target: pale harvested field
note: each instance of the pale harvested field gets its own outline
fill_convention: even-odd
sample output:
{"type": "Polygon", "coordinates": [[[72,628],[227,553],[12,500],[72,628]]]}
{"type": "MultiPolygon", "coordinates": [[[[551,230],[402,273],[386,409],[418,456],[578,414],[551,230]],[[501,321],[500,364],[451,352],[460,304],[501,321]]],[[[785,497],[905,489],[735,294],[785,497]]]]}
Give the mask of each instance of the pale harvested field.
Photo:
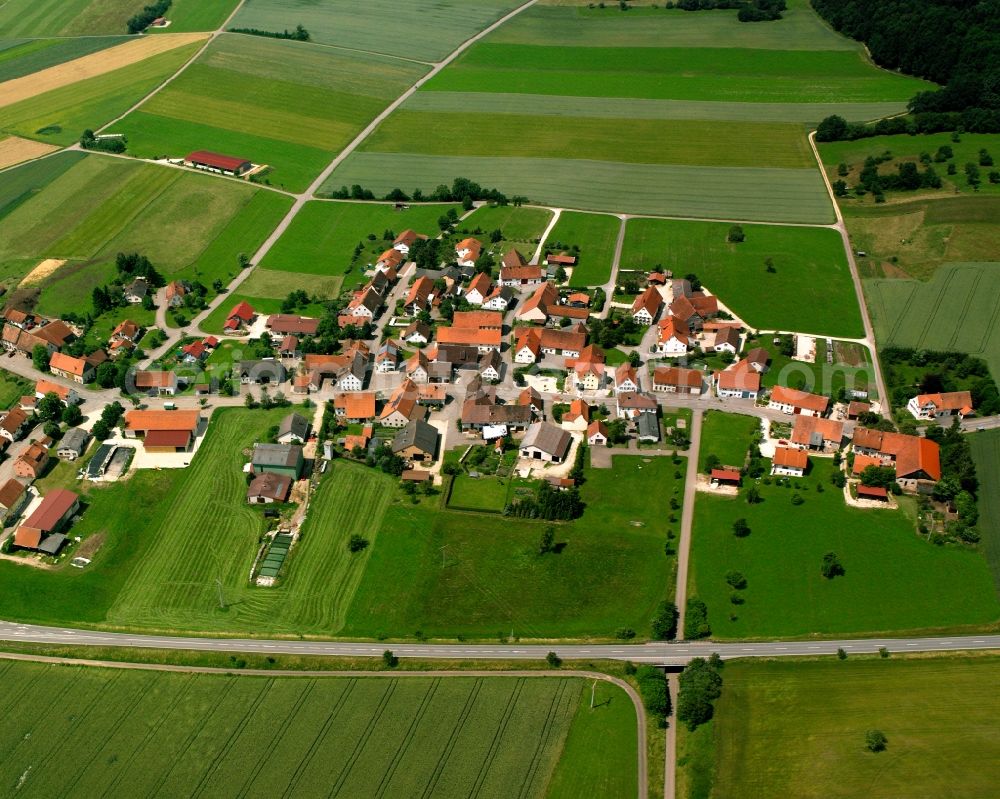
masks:
{"type": "Polygon", "coordinates": [[[22,287],[42,282],[46,278],[65,264],[67,260],[50,258],[41,261],[23,278],[19,285],[22,287]]]}
{"type": "Polygon", "coordinates": [[[166,34],[138,39],[71,61],[42,70],[36,73],[0,83],[0,108],[86,79],[96,77],[139,62],[156,55],[207,38],[207,33],[187,33],[183,34],[166,34]]]}
{"type": "Polygon", "coordinates": [[[0,139],[0,169],[36,158],[58,149],[59,147],[41,142],[34,141],[15,136],[11,136],[0,139]]]}

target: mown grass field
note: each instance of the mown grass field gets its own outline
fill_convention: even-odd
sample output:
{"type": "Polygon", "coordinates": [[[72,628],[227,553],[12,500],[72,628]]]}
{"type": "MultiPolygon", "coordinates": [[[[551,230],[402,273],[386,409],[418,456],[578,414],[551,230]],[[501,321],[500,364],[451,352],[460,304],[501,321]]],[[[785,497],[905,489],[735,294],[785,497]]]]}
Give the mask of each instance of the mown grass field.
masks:
{"type": "MultiPolygon", "coordinates": [[[[819,797],[916,796],[982,797],[991,794],[1000,776],[1000,741],[995,722],[1000,705],[994,686],[1000,670],[997,657],[988,657],[828,661],[806,663],[738,661],[725,664],[723,692],[712,723],[694,734],[706,742],[703,775],[693,780],[701,789],[688,797],[773,796],[819,797]],[[887,751],[875,754],[865,749],[865,732],[880,729],[888,738],[887,751]]],[[[681,741],[693,737],[683,728],[681,741]]]]}
{"type": "Polygon", "coordinates": [[[150,28],[149,33],[200,31],[213,31],[219,28],[236,6],[239,0],[172,0],[167,16],[171,24],[166,28],[150,28]]]}
{"type": "Polygon", "coordinates": [[[635,795],[635,710],[625,693],[612,685],[601,689],[610,704],[591,712],[582,702],[584,681],[578,678],[457,678],[360,676],[353,678],[260,677],[71,667],[25,663],[0,664],[5,683],[24,700],[9,708],[0,740],[7,754],[0,768],[0,780],[28,796],[51,796],[69,790],[90,796],[127,788],[129,794],[214,795],[244,792],[254,795],[337,793],[346,796],[417,796],[428,790],[436,796],[502,795],[516,785],[522,797],[544,797],[552,781],[565,786],[564,772],[585,754],[577,751],[579,740],[620,735],[626,742],[604,753],[610,767],[602,772],[612,796],[635,795]],[[74,757],[50,760],[53,741],[74,739],[74,757]]]}
{"type": "Polygon", "coordinates": [[[995,261],[1000,250],[1000,197],[967,195],[924,199],[878,206],[858,206],[851,204],[843,206],[845,220],[854,248],[867,253],[867,257],[857,260],[862,278],[903,278],[930,279],[942,264],[950,262],[970,262],[995,261]]]}
{"type": "Polygon", "coordinates": [[[364,54],[344,55],[328,48],[305,47],[299,43],[247,36],[228,35],[214,41],[194,65],[114,129],[128,136],[130,152],[142,157],[167,156],[180,157],[195,149],[208,149],[235,155],[274,168],[267,180],[290,190],[303,190],[331,159],[332,153],[344,146],[387,104],[427,70],[421,65],[364,54]],[[224,95],[217,90],[220,85],[228,87],[224,95]]]}
{"type": "Polygon", "coordinates": [[[238,271],[238,253],[253,253],[290,207],[291,201],[277,193],[197,174],[97,156],[70,161],[63,155],[7,173],[17,177],[7,215],[0,211],[0,267],[17,279],[45,257],[71,260],[42,284],[43,300],[50,312],[78,311],[88,303],[93,287],[111,276],[114,256],[121,251],[139,251],[147,255],[164,276],[199,280],[209,286],[217,277],[227,283],[238,271]]]}
{"type": "Polygon", "coordinates": [[[427,636],[485,638],[514,634],[520,637],[613,637],[619,628],[628,627],[645,637],[658,601],[673,594],[675,557],[663,554],[668,531],[679,532],[680,510],[672,511],[666,506],[671,496],[681,500],[685,462],[675,466],[670,459],[618,456],[611,470],[589,469],[581,494],[588,507],[579,521],[556,525],[556,542],[565,544],[561,552],[539,557],[536,550],[546,523],[521,520],[515,526],[500,516],[435,510],[425,505],[393,505],[388,509],[341,634],[347,636],[383,635],[409,637],[418,631],[427,636]],[[652,496],[662,497],[662,504],[645,501],[652,496]]]}
{"type": "Polygon", "coordinates": [[[415,0],[392,2],[388,0],[369,0],[362,7],[348,0],[328,0],[322,3],[302,3],[297,0],[252,0],[245,4],[231,24],[236,27],[282,30],[301,24],[311,33],[311,41],[427,61],[436,61],[445,57],[461,43],[518,5],[515,0],[442,0],[430,7],[415,0]]]}
{"type": "Polygon", "coordinates": [[[577,245],[580,249],[577,265],[573,269],[571,283],[576,286],[591,286],[602,285],[610,279],[615,247],[620,230],[620,220],[615,217],[567,211],[563,211],[545,243],[559,243],[570,246],[577,245]]]}
{"type": "MultiPolygon", "coordinates": [[[[486,205],[477,209],[461,225],[472,230],[478,228],[487,233],[500,229],[504,237],[500,246],[510,245],[522,247],[526,250],[531,250],[551,221],[553,213],[545,209],[510,205],[504,206],[494,206],[486,205]]],[[[532,253],[525,251],[524,256],[530,258],[532,253]]]]}
{"type": "Polygon", "coordinates": [[[0,7],[0,38],[58,36],[76,36],[110,34],[124,34],[126,30],[126,21],[143,6],[141,0],[9,0],[0,7]]]}
{"type": "Polygon", "coordinates": [[[119,36],[95,37],[73,39],[38,39],[0,44],[0,82],[19,77],[99,51],[126,41],[127,37],[119,36]]]}
{"type": "Polygon", "coordinates": [[[757,417],[718,411],[709,411],[704,415],[700,451],[700,468],[704,470],[706,457],[713,453],[721,464],[742,468],[754,433],[761,428],[757,417]]]}
{"type": "Polygon", "coordinates": [[[261,263],[262,269],[320,275],[343,275],[348,283],[363,281],[363,267],[375,260],[381,252],[392,245],[392,239],[384,240],[382,235],[388,230],[397,235],[408,228],[432,238],[439,233],[437,220],[453,206],[460,211],[460,206],[447,204],[415,205],[404,211],[396,211],[393,205],[314,201],[306,204],[296,216],[289,227],[261,263]],[[360,242],[365,248],[358,265],[350,269],[354,249],[360,242]],[[376,237],[375,242],[368,239],[373,233],[376,237]]]}
{"type": "Polygon", "coordinates": [[[1000,616],[1000,603],[983,553],[968,549],[937,547],[917,536],[910,499],[898,510],[862,510],[846,506],[842,492],[828,481],[833,468],[831,459],[812,457],[810,475],[797,481],[799,488],[760,484],[761,504],[749,505],[745,499],[699,495],[695,514],[688,595],[700,597],[707,603],[713,638],[772,638],[917,630],[940,631],[995,624],[1000,616]],[[746,575],[745,605],[730,604],[731,590],[724,577],[732,569],[746,575]],[[836,552],[847,574],[827,580],[819,571],[824,553],[836,552]],[[753,532],[743,539],[733,535],[732,523],[744,517],[753,532]],[[798,506],[790,501],[796,492],[805,500],[798,506]]]}
{"type": "Polygon", "coordinates": [[[1000,263],[949,264],[939,268],[930,282],[895,279],[865,280],[865,293],[877,340],[881,346],[896,346],[967,352],[986,359],[994,375],[1000,374],[1000,263]]]}
{"type": "Polygon", "coordinates": [[[863,330],[855,293],[840,236],[834,230],[744,225],[745,241],[739,244],[727,243],[728,224],[666,220],[634,219],[628,222],[621,264],[622,269],[648,270],[658,265],[682,275],[694,272],[711,292],[744,321],[758,329],[792,331],[860,338],[863,330]],[[765,261],[772,257],[775,273],[767,273],[765,261]]]}
{"type": "Polygon", "coordinates": [[[78,140],[83,130],[88,128],[96,130],[126,111],[184,64],[204,43],[198,42],[181,46],[128,66],[55,89],[4,107],[0,123],[0,130],[53,144],[69,145],[78,140]]]}
{"type": "Polygon", "coordinates": [[[828,224],[835,219],[819,173],[813,169],[720,168],[701,166],[632,164],[609,160],[595,161],[566,158],[542,159],[538,158],[354,152],[336,169],[321,190],[328,191],[358,183],[382,195],[397,187],[419,187],[427,193],[459,176],[467,176],[486,186],[495,186],[510,196],[519,193],[540,204],[599,211],[624,211],[657,215],[828,224]]]}
{"type": "Polygon", "coordinates": [[[982,535],[982,547],[998,590],[1000,592],[1000,493],[997,489],[1000,484],[1000,430],[979,431],[970,437],[970,442],[981,488],[978,495],[979,515],[978,527],[982,535]]]}
{"type": "Polygon", "coordinates": [[[16,374],[0,369],[0,408],[5,409],[12,407],[23,396],[27,394],[34,394],[34,384],[16,374]]]}

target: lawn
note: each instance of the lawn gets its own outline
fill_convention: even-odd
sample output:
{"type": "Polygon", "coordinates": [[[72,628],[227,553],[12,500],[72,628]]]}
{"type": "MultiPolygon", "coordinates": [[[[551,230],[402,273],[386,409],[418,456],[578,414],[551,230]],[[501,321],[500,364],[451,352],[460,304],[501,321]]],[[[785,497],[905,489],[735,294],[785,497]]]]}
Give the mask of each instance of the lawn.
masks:
{"type": "Polygon", "coordinates": [[[345,202],[313,201],[304,205],[285,232],[260,264],[263,269],[319,275],[348,276],[347,282],[363,281],[363,267],[376,261],[379,254],[391,245],[395,235],[408,228],[433,238],[440,232],[436,221],[451,208],[459,209],[458,205],[436,204],[415,204],[404,210],[396,210],[392,204],[365,204],[345,202]],[[360,242],[364,248],[356,266],[351,266],[355,248],[360,242]],[[385,231],[391,231],[394,236],[385,240],[385,231]],[[372,234],[376,237],[374,241],[368,239],[372,234]]]}
{"type": "Polygon", "coordinates": [[[509,196],[521,194],[537,204],[588,210],[676,216],[826,224],[834,221],[833,211],[820,176],[816,169],[782,169],[643,164],[563,158],[546,158],[353,152],[333,173],[321,190],[330,192],[344,185],[359,184],[382,195],[397,187],[418,188],[429,194],[438,184],[449,183],[457,176],[467,176],[485,186],[495,186],[509,196]]]}
{"type": "Polygon", "coordinates": [[[1000,430],[979,431],[971,436],[970,442],[981,488],[978,495],[979,511],[979,520],[978,527],[982,536],[982,547],[998,590],[1000,592],[1000,493],[996,489],[1000,479],[1000,430]]]}
{"type": "Polygon", "coordinates": [[[59,36],[78,36],[108,34],[124,34],[126,30],[126,21],[143,6],[141,0],[9,0],[0,7],[0,38],[59,36]]]}
{"type": "Polygon", "coordinates": [[[867,634],[922,630],[928,632],[978,628],[995,624],[1000,615],[1000,604],[986,561],[980,552],[965,548],[938,547],[917,536],[910,500],[900,510],[863,510],[846,506],[842,493],[828,481],[833,468],[831,459],[813,457],[810,476],[795,481],[799,488],[759,484],[763,502],[752,506],[740,498],[699,495],[695,515],[689,596],[698,596],[707,603],[713,638],[776,638],[821,635],[867,634]],[[743,572],[748,582],[744,604],[733,606],[725,576],[731,569],[743,572]],[[828,580],[821,575],[820,566],[825,552],[836,552],[847,574],[828,580]],[[737,518],[745,518],[752,532],[745,538],[734,537],[731,526],[737,518]],[[796,492],[805,500],[797,506],[790,501],[796,492]]]}
{"type": "MultiPolygon", "coordinates": [[[[479,208],[463,221],[463,227],[476,228],[489,232],[500,229],[503,235],[503,245],[520,246],[533,251],[533,247],[544,233],[553,216],[552,212],[545,209],[510,205],[502,206],[485,205],[479,208]]],[[[525,256],[530,258],[532,252],[525,251],[525,256]]]]}
{"type": "Polygon", "coordinates": [[[458,513],[402,504],[391,506],[384,518],[364,576],[349,610],[342,636],[411,637],[418,631],[432,637],[494,638],[501,634],[529,638],[613,637],[618,629],[628,627],[646,637],[657,603],[673,593],[675,557],[663,555],[668,533],[678,531],[680,510],[666,509],[668,496],[681,500],[685,462],[675,466],[669,458],[618,456],[611,470],[589,470],[580,494],[588,508],[577,522],[556,525],[556,541],[565,545],[560,552],[539,557],[536,550],[546,523],[521,520],[516,524],[496,515],[458,513]],[[654,495],[664,499],[653,506],[644,500],[654,495]]]}
{"type": "Polygon", "coordinates": [[[128,40],[126,36],[111,36],[103,37],[95,36],[86,38],[66,39],[36,39],[0,45],[0,82],[9,80],[36,72],[46,68],[94,53],[128,40]]]}
{"type": "Polygon", "coordinates": [[[207,147],[273,167],[266,180],[290,190],[304,190],[337,151],[351,140],[388,103],[426,72],[422,66],[365,54],[344,55],[326,48],[305,48],[299,43],[247,36],[228,35],[215,40],[187,71],[114,128],[129,137],[129,151],[144,158],[165,155],[180,157],[193,150],[207,147]],[[229,88],[224,96],[217,91],[222,84],[229,88]]]}
{"type": "Polygon", "coordinates": [[[576,286],[593,286],[602,285],[610,279],[615,248],[621,225],[620,220],[614,217],[569,211],[563,211],[560,216],[546,243],[579,248],[578,262],[573,271],[571,283],[576,286]]]}
{"type": "MultiPolygon", "coordinates": [[[[259,297],[245,294],[241,291],[226,297],[207,317],[200,325],[200,329],[209,333],[222,333],[224,324],[229,313],[236,304],[243,301],[248,302],[259,315],[268,315],[281,312],[281,306],[284,299],[293,288],[289,287],[284,294],[278,297],[259,297]]],[[[318,303],[312,304],[296,309],[295,313],[305,316],[320,317],[324,315],[326,310],[324,306],[318,303]]]]}
{"type": "MultiPolygon", "coordinates": [[[[1000,777],[1000,739],[995,722],[1000,700],[994,687],[1000,674],[1000,661],[992,656],[970,658],[945,657],[926,659],[853,660],[797,663],[780,661],[740,661],[725,664],[723,693],[709,730],[698,729],[695,737],[707,732],[708,764],[715,764],[698,782],[716,796],[794,796],[798,797],[945,796],[967,799],[991,795],[1000,777]],[[880,729],[888,738],[887,751],[875,754],[865,749],[865,732],[880,729]]],[[[686,796],[709,796],[707,791],[686,796]]],[[[681,740],[692,737],[684,729],[681,740]]]]}
{"type": "Polygon", "coordinates": [[[393,56],[432,61],[443,59],[461,43],[499,18],[518,4],[509,0],[440,0],[430,7],[418,0],[367,0],[362,7],[349,0],[327,0],[322,3],[303,3],[298,0],[252,0],[245,4],[231,24],[232,27],[283,30],[300,23],[308,30],[314,42],[378,52],[393,56]]]}
{"type": "Polygon", "coordinates": [[[218,29],[237,5],[238,0],[173,0],[166,16],[170,21],[170,25],[166,28],[150,28],[148,32],[155,33],[165,32],[212,31],[218,29]]]}
{"type": "Polygon", "coordinates": [[[914,280],[884,279],[865,281],[865,293],[879,346],[892,346],[959,351],[985,358],[994,376],[1000,373],[1000,263],[947,264],[936,271],[931,281],[926,283],[914,280]]]}
{"type": "Polygon", "coordinates": [[[861,337],[863,329],[854,288],[839,233],[832,230],[745,225],[745,242],[734,244],[727,242],[728,224],[665,220],[634,219],[628,222],[621,268],[647,270],[659,265],[680,275],[695,273],[709,291],[719,296],[720,301],[751,326],[758,329],[791,331],[847,337],[861,337]],[[764,261],[772,257],[775,272],[768,273],[764,261]]]}
{"type": "Polygon", "coordinates": [[[305,291],[311,296],[327,299],[339,297],[344,276],[322,276],[308,273],[279,271],[260,268],[256,268],[239,289],[241,293],[254,297],[282,299],[292,291],[301,290],[305,291]]]}
{"type": "Polygon", "coordinates": [[[18,402],[21,397],[29,394],[34,395],[34,383],[4,369],[0,369],[0,409],[8,409],[18,402]]]}
{"type": "Polygon", "coordinates": [[[475,479],[464,473],[454,476],[451,492],[448,501],[448,506],[453,509],[501,513],[511,499],[515,480],[484,476],[475,479]]]}
{"type": "Polygon", "coordinates": [[[721,464],[743,467],[753,434],[761,429],[759,420],[753,416],[717,411],[709,411],[704,414],[700,448],[701,454],[700,468],[704,470],[706,456],[710,454],[717,456],[721,464]]]}
{"type": "Polygon", "coordinates": [[[94,796],[127,788],[130,794],[217,795],[240,792],[255,795],[336,793],[347,796],[417,796],[426,791],[442,797],[504,795],[515,783],[522,797],[546,796],[550,783],[565,790],[568,771],[578,764],[614,796],[635,795],[635,718],[632,703],[620,688],[601,685],[600,694],[610,703],[593,711],[584,708],[585,680],[568,676],[556,679],[500,677],[408,678],[362,675],[351,678],[264,677],[214,674],[187,674],[18,663],[3,667],[6,685],[25,700],[7,715],[0,743],[7,754],[0,768],[0,780],[32,795],[53,796],[69,791],[94,796]],[[73,737],[76,756],[33,768],[50,753],[53,743],[73,737]],[[581,742],[620,737],[622,741],[595,759],[580,750],[581,742]]]}

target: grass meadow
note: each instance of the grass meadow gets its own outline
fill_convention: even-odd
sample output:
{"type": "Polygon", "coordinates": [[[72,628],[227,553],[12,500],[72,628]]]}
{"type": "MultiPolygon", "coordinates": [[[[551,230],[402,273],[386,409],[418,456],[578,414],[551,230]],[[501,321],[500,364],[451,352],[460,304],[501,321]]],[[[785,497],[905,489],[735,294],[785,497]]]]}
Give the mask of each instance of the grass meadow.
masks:
{"type": "Polygon", "coordinates": [[[5,409],[9,408],[16,404],[21,397],[30,394],[34,395],[34,384],[16,374],[0,369],[0,408],[5,409]]]}
{"type": "Polygon", "coordinates": [[[849,635],[924,630],[929,632],[979,628],[995,624],[1000,616],[1000,604],[986,561],[980,552],[962,548],[936,547],[917,535],[911,499],[904,499],[902,509],[863,510],[846,506],[842,492],[828,481],[834,468],[831,459],[812,457],[810,474],[794,481],[795,486],[758,485],[763,501],[753,506],[740,498],[699,495],[695,513],[688,594],[706,601],[713,638],[783,638],[813,635],[849,635]],[[743,604],[733,605],[725,575],[731,570],[741,571],[748,581],[743,604]],[[835,551],[847,573],[830,581],[820,574],[822,555],[835,551]],[[741,539],[733,535],[732,524],[738,518],[746,519],[752,534],[741,539]],[[790,501],[796,492],[805,500],[797,506],[790,501]]]}
{"type": "Polygon", "coordinates": [[[1000,480],[1000,430],[979,431],[970,437],[970,442],[981,488],[978,495],[979,511],[979,520],[978,527],[982,535],[982,547],[998,590],[1000,592],[1000,493],[996,490],[1000,480]]]}
{"type": "Polygon", "coordinates": [[[570,246],[576,245],[580,248],[577,265],[573,270],[571,284],[575,286],[591,286],[602,285],[610,279],[615,248],[620,230],[621,221],[616,217],[568,211],[563,210],[546,243],[557,243],[570,246]]]}
{"type": "Polygon", "coordinates": [[[519,637],[611,637],[624,626],[645,637],[657,603],[673,593],[675,557],[663,554],[669,533],[678,531],[680,511],[667,510],[668,497],[681,500],[685,462],[675,466],[670,459],[618,456],[612,470],[589,469],[580,494],[588,507],[580,521],[556,525],[556,541],[565,545],[560,552],[539,557],[536,550],[546,523],[523,520],[514,526],[498,515],[437,510],[426,505],[392,505],[387,511],[341,635],[411,637],[417,632],[432,637],[492,638],[512,633],[519,637]],[[663,501],[651,504],[644,499],[654,495],[663,501]]]}
{"type": "Polygon", "coordinates": [[[83,36],[109,34],[125,34],[126,22],[142,5],[134,0],[7,0],[0,8],[0,38],[60,36],[83,36]]]}
{"type": "Polygon", "coordinates": [[[150,28],[149,33],[169,32],[214,31],[218,29],[237,5],[239,0],[172,0],[167,16],[171,24],[166,28],[156,29],[150,28]]]}
{"type": "Polygon", "coordinates": [[[368,0],[362,7],[348,0],[328,0],[322,3],[303,3],[298,0],[252,0],[245,4],[231,24],[235,27],[254,27],[266,30],[284,30],[300,23],[309,31],[313,42],[381,53],[392,56],[429,61],[440,61],[460,44],[517,6],[516,0],[440,0],[431,7],[416,0],[368,0]]]}
{"type": "Polygon", "coordinates": [[[97,129],[123,113],[172,74],[203,46],[202,41],[178,47],[131,65],[46,92],[4,107],[0,121],[0,131],[59,145],[68,145],[77,141],[85,128],[97,129]]]}
{"type": "Polygon", "coordinates": [[[994,375],[1000,374],[1000,263],[948,264],[939,268],[929,282],[899,279],[865,280],[865,293],[876,337],[880,346],[914,347],[918,349],[955,350],[979,356],[987,361],[994,375]]]}
{"type": "Polygon", "coordinates": [[[515,246],[523,248],[525,257],[530,259],[531,252],[551,221],[554,213],[546,209],[510,205],[504,206],[483,205],[462,222],[462,228],[474,229],[478,228],[488,233],[498,229],[502,231],[503,237],[500,247],[515,246]]]}
{"type": "Polygon", "coordinates": [[[613,685],[600,688],[607,704],[591,712],[582,702],[585,681],[579,678],[449,677],[266,677],[70,667],[29,663],[0,664],[5,683],[22,701],[9,708],[0,742],[7,753],[0,768],[0,780],[31,796],[53,796],[69,790],[90,796],[127,788],[130,795],[313,794],[417,796],[429,792],[436,796],[503,795],[516,785],[522,797],[545,797],[550,784],[566,787],[566,774],[575,764],[597,759],[579,751],[579,742],[620,736],[624,742],[604,752],[603,782],[615,796],[635,795],[635,710],[625,693],[613,685]],[[53,743],[73,737],[73,758],[49,759],[53,743]]]}
{"type": "Polygon", "coordinates": [[[94,53],[128,40],[126,36],[116,36],[96,37],[73,39],[35,39],[24,41],[16,41],[0,45],[0,82],[24,76],[43,69],[94,53]]]}
{"type": "Polygon", "coordinates": [[[848,337],[862,337],[863,329],[854,288],[840,237],[834,230],[745,225],[745,241],[737,245],[727,242],[728,224],[668,220],[634,219],[628,222],[621,264],[622,269],[648,270],[658,265],[682,275],[692,273],[735,314],[756,329],[793,331],[848,337]],[[772,257],[775,273],[767,273],[765,261],[772,257]]]}
{"type": "Polygon", "coordinates": [[[414,205],[406,210],[397,211],[392,204],[366,204],[343,202],[314,201],[306,204],[296,216],[289,227],[260,264],[264,270],[344,277],[346,281],[355,282],[364,280],[362,266],[375,262],[381,252],[392,245],[392,239],[384,240],[383,235],[387,230],[397,234],[408,228],[432,238],[440,232],[436,221],[451,207],[461,210],[457,205],[444,204],[414,205]],[[365,247],[358,265],[351,269],[352,256],[358,243],[365,247]],[[368,240],[370,235],[376,235],[376,241],[368,240]]]}
{"type": "Polygon", "coordinates": [[[717,411],[709,411],[704,415],[700,451],[701,456],[699,468],[704,470],[707,456],[711,454],[716,456],[721,464],[743,468],[753,434],[760,429],[760,421],[753,416],[717,411]]]}
{"type": "Polygon", "coordinates": [[[681,728],[680,751],[690,754],[682,782],[691,787],[686,797],[776,796],[857,798],[872,796],[946,796],[967,799],[989,795],[1000,778],[1000,742],[994,721],[1000,705],[994,686],[1000,673],[1000,660],[989,655],[980,657],[954,657],[824,660],[814,662],[736,661],[725,664],[723,696],[717,701],[714,720],[692,734],[681,728]],[[881,730],[888,738],[887,751],[873,754],[865,748],[865,733],[871,729],[881,730]]]}
{"type": "Polygon", "coordinates": [[[239,35],[227,35],[214,41],[200,58],[175,81],[114,128],[129,137],[129,150],[140,157],[181,156],[195,149],[211,149],[272,166],[268,181],[290,190],[303,190],[331,159],[333,153],[343,147],[388,103],[426,71],[422,66],[365,54],[346,55],[327,48],[307,47],[299,43],[239,35]],[[221,84],[228,88],[224,95],[217,90],[221,84]]]}

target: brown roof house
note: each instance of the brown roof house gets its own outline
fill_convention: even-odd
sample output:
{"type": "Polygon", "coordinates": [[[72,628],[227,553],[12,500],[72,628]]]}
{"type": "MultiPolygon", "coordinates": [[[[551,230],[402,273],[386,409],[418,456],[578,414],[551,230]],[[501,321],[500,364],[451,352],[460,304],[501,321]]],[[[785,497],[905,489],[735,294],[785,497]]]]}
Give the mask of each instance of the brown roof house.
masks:
{"type": "Polygon", "coordinates": [[[538,460],[557,464],[565,461],[569,453],[572,442],[572,435],[567,431],[545,422],[534,422],[528,429],[520,444],[520,457],[532,460],[538,460]]]}
{"type": "Polygon", "coordinates": [[[247,493],[247,501],[251,504],[268,504],[287,501],[293,480],[290,475],[271,472],[265,472],[254,477],[249,485],[247,493]]]}
{"type": "Polygon", "coordinates": [[[64,489],[55,489],[47,494],[36,509],[18,528],[15,534],[14,545],[20,548],[36,550],[51,555],[56,555],[66,542],[66,536],[59,532],[69,521],[79,508],[79,498],[77,494],[64,489]]]}

